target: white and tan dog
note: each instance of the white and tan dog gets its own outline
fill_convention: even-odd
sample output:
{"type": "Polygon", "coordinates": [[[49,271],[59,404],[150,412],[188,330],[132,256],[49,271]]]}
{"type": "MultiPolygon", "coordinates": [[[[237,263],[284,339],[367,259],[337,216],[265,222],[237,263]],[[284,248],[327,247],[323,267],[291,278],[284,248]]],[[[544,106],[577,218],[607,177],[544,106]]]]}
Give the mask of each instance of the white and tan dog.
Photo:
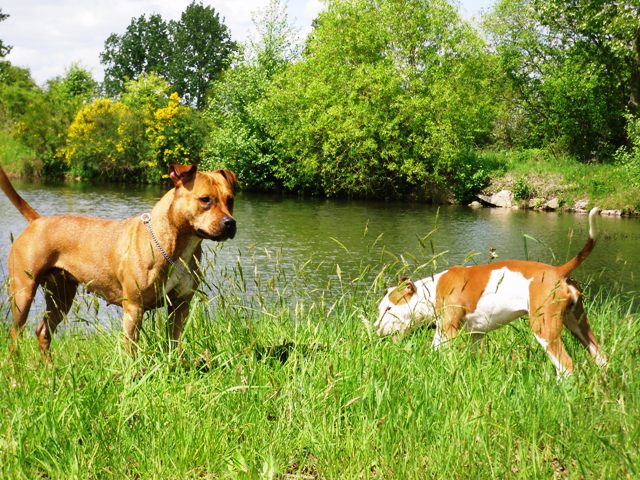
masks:
{"type": "Polygon", "coordinates": [[[17,338],[23,329],[38,286],[44,287],[46,310],[36,329],[40,349],[45,359],[50,360],[49,350],[52,334],[70,308],[79,284],[84,284],[86,289],[99,295],[109,303],[122,306],[126,348],[133,353],[136,349],[144,312],[168,303],[171,341],[177,345],[189,310],[189,303],[198,285],[197,262],[200,258],[202,239],[221,241],[235,237],[236,221],[232,216],[236,175],[227,169],[200,173],[195,165],[174,165],[169,166],[169,176],[175,186],[155,204],[150,213],[122,220],[111,220],[71,215],[40,216],[16,191],[0,167],[0,188],[29,222],[27,228],[13,241],[8,260],[10,296],[13,321],[10,333],[12,352],[17,338]]]}
{"type": "Polygon", "coordinates": [[[576,284],[568,277],[590,254],[595,244],[596,236],[595,218],[599,213],[599,208],[593,208],[589,214],[589,238],[580,252],[565,264],[556,266],[531,261],[511,260],[465,267],[457,266],[416,282],[403,278],[400,286],[389,289],[379,306],[379,316],[374,326],[380,336],[403,332],[416,325],[426,322],[435,322],[436,328],[433,344],[435,348],[456,337],[464,325],[475,340],[481,339],[482,335],[527,314],[534,336],[545,350],[554,364],[559,377],[571,374],[573,363],[562,342],[561,333],[564,325],[584,345],[599,366],[604,366],[607,361],[589,325],[582,303],[581,293],[576,284]]]}

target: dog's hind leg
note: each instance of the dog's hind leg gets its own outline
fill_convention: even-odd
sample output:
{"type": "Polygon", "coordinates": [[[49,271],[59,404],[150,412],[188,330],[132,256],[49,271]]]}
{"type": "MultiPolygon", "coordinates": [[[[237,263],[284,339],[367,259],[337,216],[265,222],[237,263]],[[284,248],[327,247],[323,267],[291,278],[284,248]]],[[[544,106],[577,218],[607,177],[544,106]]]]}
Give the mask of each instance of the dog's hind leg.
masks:
{"type": "Polygon", "coordinates": [[[17,340],[25,326],[28,316],[31,304],[35,296],[37,284],[33,276],[26,272],[20,272],[12,275],[11,268],[12,262],[10,262],[10,280],[9,284],[10,296],[10,301],[13,320],[10,332],[10,353],[16,352],[16,344],[17,340]]]}
{"type": "Polygon", "coordinates": [[[555,367],[558,379],[561,379],[571,375],[573,370],[573,361],[566,350],[562,341],[561,334],[563,327],[563,319],[565,314],[566,302],[563,300],[558,300],[536,309],[532,304],[530,311],[530,322],[532,330],[536,339],[546,352],[553,363],[555,367]]]}
{"type": "Polygon", "coordinates": [[[574,286],[570,285],[570,289],[573,299],[573,303],[568,307],[564,317],[564,324],[578,341],[583,344],[599,367],[604,367],[607,363],[607,357],[602,352],[599,344],[589,325],[587,317],[582,300],[582,295],[574,286]]]}
{"type": "Polygon", "coordinates": [[[51,362],[50,348],[51,338],[57,327],[67,313],[70,309],[77,290],[78,283],[72,279],[63,271],[59,270],[51,273],[46,279],[43,284],[46,306],[46,310],[44,315],[37,326],[35,332],[38,339],[39,347],[42,355],[45,361],[51,362]]]}

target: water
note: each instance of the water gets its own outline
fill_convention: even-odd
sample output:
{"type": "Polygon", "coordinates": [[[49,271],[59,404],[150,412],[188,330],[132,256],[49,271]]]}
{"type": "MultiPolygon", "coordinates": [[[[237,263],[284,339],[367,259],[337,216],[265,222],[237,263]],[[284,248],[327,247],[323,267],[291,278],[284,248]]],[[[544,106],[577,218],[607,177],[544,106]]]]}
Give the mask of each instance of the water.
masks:
{"type": "MultiPolygon", "coordinates": [[[[499,259],[524,258],[552,263],[562,263],[574,255],[584,245],[588,230],[587,215],[581,215],[498,209],[474,209],[458,206],[434,206],[402,202],[375,202],[310,199],[240,193],[235,203],[235,215],[238,222],[238,233],[234,239],[216,247],[215,270],[220,271],[242,265],[248,287],[247,296],[255,293],[256,276],[267,278],[279,272],[290,278],[308,261],[304,279],[309,290],[325,288],[329,280],[352,281],[366,265],[372,265],[371,271],[358,282],[370,282],[383,265],[392,263],[399,272],[401,262],[406,260],[408,273],[429,259],[433,253],[445,253],[436,261],[438,270],[472,257],[470,262],[482,263],[489,260],[489,248],[495,248],[499,259]],[[425,239],[437,224],[437,231],[425,239]]],[[[123,218],[147,212],[164,192],[158,187],[67,185],[50,186],[15,182],[16,188],[42,215],[68,213],[114,218],[123,218]]],[[[640,254],[637,246],[640,239],[640,221],[634,219],[599,217],[600,240],[590,258],[572,275],[579,281],[586,282],[594,289],[621,289],[633,296],[639,289],[640,254]]],[[[0,194],[0,286],[0,315],[7,316],[7,257],[12,236],[18,236],[27,223],[4,196],[0,194]]],[[[100,316],[111,315],[117,318],[120,314],[118,308],[89,302],[80,313],[90,318],[94,310],[100,316]]],[[[39,296],[31,317],[41,314],[43,301],[39,296]]],[[[212,259],[213,242],[205,242],[205,249],[212,259]]],[[[426,275],[431,267],[422,270],[426,275]]]]}

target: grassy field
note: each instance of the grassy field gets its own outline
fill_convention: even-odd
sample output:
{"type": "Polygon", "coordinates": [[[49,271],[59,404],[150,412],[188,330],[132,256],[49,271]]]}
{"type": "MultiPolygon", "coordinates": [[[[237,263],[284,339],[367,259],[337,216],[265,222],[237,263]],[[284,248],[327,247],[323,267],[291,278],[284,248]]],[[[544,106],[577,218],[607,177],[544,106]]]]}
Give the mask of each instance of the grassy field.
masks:
{"type": "MultiPolygon", "coordinates": [[[[217,296],[197,298],[186,333],[182,358],[166,353],[163,312],[147,317],[139,356],[134,361],[122,352],[119,331],[86,333],[72,326],[54,340],[54,365],[48,369],[41,363],[33,333],[21,339],[19,359],[9,357],[6,331],[0,337],[0,476],[13,479],[62,478],[471,478],[637,478],[640,473],[640,330],[630,297],[623,295],[590,296],[587,306],[593,328],[611,359],[603,372],[590,361],[581,346],[567,336],[566,342],[577,367],[573,378],[557,383],[553,367],[522,320],[489,335],[475,354],[464,335],[449,348],[435,352],[429,347],[434,331],[425,327],[397,341],[376,338],[364,318],[371,319],[383,285],[396,273],[391,267],[372,281],[349,282],[338,274],[324,290],[307,291],[303,274],[307,264],[294,279],[277,275],[257,282],[244,271],[223,272],[217,296]],[[250,296],[246,286],[256,287],[250,296]]],[[[7,304],[0,304],[1,317],[7,318],[7,304]]],[[[371,271],[363,270],[362,278],[371,278],[371,271]]]]}

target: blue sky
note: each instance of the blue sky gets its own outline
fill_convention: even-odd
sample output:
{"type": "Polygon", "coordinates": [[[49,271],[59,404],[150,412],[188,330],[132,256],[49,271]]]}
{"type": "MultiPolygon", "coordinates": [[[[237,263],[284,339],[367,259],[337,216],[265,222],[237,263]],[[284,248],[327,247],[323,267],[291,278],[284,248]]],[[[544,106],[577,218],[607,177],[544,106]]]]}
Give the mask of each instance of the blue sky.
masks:
{"type": "MultiPolygon", "coordinates": [[[[13,64],[30,69],[33,78],[41,85],[47,80],[64,73],[69,66],[76,62],[89,70],[97,80],[102,80],[103,71],[98,58],[107,37],[112,33],[123,33],[133,17],[144,14],[159,13],[166,20],[178,18],[191,0],[58,0],[54,1],[32,0],[3,0],[0,9],[11,17],[0,23],[0,38],[4,43],[14,46],[8,58],[13,64]]],[[[246,40],[252,31],[252,17],[254,13],[266,7],[270,0],[203,0],[204,4],[213,6],[222,16],[234,39],[240,41],[246,40]]],[[[322,0],[288,0],[288,11],[290,19],[304,37],[310,30],[312,21],[322,8],[322,0]]],[[[470,18],[491,5],[494,0],[463,0],[459,2],[463,17],[470,18]]]]}

